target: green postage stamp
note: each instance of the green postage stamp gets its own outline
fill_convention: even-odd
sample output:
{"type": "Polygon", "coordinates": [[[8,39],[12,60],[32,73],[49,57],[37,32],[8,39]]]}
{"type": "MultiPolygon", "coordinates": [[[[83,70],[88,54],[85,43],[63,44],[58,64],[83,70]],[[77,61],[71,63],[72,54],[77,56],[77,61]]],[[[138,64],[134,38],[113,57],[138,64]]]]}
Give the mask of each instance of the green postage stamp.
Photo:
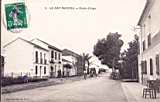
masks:
{"type": "Polygon", "coordinates": [[[27,28],[27,21],[26,10],[25,5],[22,1],[22,3],[18,3],[6,4],[5,7],[6,20],[7,26],[7,30],[18,29],[23,28],[27,28]]]}

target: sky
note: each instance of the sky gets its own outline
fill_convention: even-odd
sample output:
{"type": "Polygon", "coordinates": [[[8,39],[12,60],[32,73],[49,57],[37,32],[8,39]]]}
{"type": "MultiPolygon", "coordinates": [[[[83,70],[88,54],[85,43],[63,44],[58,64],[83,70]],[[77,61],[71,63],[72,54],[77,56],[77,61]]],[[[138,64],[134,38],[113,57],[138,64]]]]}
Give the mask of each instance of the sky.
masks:
{"type": "Polygon", "coordinates": [[[136,26],[141,14],[145,4],[146,0],[2,0],[2,7],[1,30],[2,28],[1,37],[1,44],[2,46],[11,41],[17,37],[21,37],[30,40],[34,38],[38,38],[47,42],[61,49],[67,48],[79,54],[88,53],[92,54],[93,50],[93,47],[96,43],[98,39],[105,38],[109,32],[117,32],[122,35],[121,39],[124,41],[123,50],[128,47],[128,42],[134,39],[133,38],[135,33],[132,29],[133,26],[136,26]],[[15,2],[24,2],[27,8],[27,12],[28,28],[24,29],[19,33],[13,33],[9,31],[5,28],[5,15],[4,4],[12,3],[15,2]],[[75,9],[67,8],[69,9],[62,9],[62,7],[71,7],[75,9]],[[90,8],[88,9],[79,9],[82,8],[90,8]],[[55,7],[60,8],[55,10],[55,7]]]}

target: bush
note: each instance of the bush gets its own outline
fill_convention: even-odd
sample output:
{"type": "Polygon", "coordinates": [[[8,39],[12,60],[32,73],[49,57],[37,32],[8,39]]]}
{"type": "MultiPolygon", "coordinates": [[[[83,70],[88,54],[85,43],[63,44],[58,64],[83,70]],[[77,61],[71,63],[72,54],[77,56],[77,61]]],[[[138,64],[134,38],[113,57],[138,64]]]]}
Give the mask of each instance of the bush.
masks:
{"type": "Polygon", "coordinates": [[[4,86],[16,84],[21,84],[26,82],[26,77],[25,79],[22,77],[12,78],[14,77],[3,77],[2,80],[2,86],[4,86]]]}
{"type": "Polygon", "coordinates": [[[47,78],[32,78],[25,76],[20,76],[16,78],[10,77],[3,77],[1,83],[2,81],[2,86],[5,86],[17,84],[21,84],[25,83],[32,82],[45,81],[49,79],[47,78]]]}
{"type": "Polygon", "coordinates": [[[0,84],[3,86],[10,85],[11,83],[12,77],[3,77],[1,80],[2,83],[0,84]]]}
{"type": "Polygon", "coordinates": [[[49,79],[47,78],[38,78],[34,77],[36,78],[31,78],[27,81],[32,82],[44,81],[47,81],[49,79]]]}

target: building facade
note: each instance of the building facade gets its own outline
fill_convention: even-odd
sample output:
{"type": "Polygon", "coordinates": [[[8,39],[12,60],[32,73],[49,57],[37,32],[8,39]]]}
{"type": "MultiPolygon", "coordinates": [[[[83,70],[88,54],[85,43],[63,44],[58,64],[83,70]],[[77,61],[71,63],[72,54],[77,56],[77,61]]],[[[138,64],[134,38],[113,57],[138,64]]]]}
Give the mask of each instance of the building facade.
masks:
{"type": "Polygon", "coordinates": [[[43,77],[47,77],[49,76],[49,72],[47,60],[48,58],[48,50],[40,46],[30,42],[22,38],[18,38],[10,42],[4,46],[5,52],[5,57],[4,72],[4,76],[10,76],[15,77],[22,76],[26,75],[30,77],[38,77],[42,78],[43,77]]]}
{"type": "Polygon", "coordinates": [[[48,64],[49,69],[49,75],[52,79],[54,77],[58,77],[59,75],[58,76],[59,73],[57,72],[61,72],[62,75],[62,70],[63,66],[62,61],[62,50],[58,49],[57,47],[53,46],[50,44],[37,38],[33,39],[32,38],[31,42],[43,47],[47,49],[48,49],[48,55],[49,55],[48,59],[49,63],[48,61],[49,65],[48,64]]]}
{"type": "Polygon", "coordinates": [[[63,77],[67,77],[76,75],[74,67],[71,61],[65,60],[67,59],[62,59],[63,63],[63,67],[62,74],[63,77]]]}
{"type": "Polygon", "coordinates": [[[1,73],[1,77],[4,77],[4,66],[5,60],[3,54],[1,57],[1,68],[0,69],[1,73]]]}
{"type": "Polygon", "coordinates": [[[78,54],[70,50],[66,49],[64,49],[62,53],[63,59],[67,60],[72,63],[72,67],[73,66],[71,70],[71,74],[72,73],[71,75],[81,75],[83,74],[83,68],[82,61],[82,57],[78,54]]]}
{"type": "Polygon", "coordinates": [[[69,72],[69,76],[73,76],[77,75],[77,65],[76,67],[77,59],[75,57],[71,56],[67,55],[69,56],[62,56],[63,58],[63,69],[64,73],[65,71],[69,72]],[[68,64],[72,67],[70,68],[66,68],[65,65],[68,64]]]}
{"type": "Polygon", "coordinates": [[[4,70],[5,58],[5,50],[2,46],[1,49],[1,57],[0,62],[1,60],[1,70],[0,68],[1,73],[1,77],[4,77],[4,70]]]}
{"type": "Polygon", "coordinates": [[[160,13],[159,15],[160,9],[160,0],[147,0],[146,3],[145,7],[142,13],[138,23],[138,27],[139,25],[141,30],[139,35],[140,41],[139,39],[140,47],[140,53],[138,57],[138,59],[139,67],[138,65],[139,81],[140,83],[144,83],[145,84],[148,79],[159,79],[160,77],[160,22],[160,13]]]}

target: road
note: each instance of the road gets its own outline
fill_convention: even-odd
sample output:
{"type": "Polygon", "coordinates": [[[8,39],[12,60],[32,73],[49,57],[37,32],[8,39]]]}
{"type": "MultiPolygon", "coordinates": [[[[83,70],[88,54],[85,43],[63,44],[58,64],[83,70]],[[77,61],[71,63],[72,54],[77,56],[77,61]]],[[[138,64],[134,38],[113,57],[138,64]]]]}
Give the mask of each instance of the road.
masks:
{"type": "Polygon", "coordinates": [[[39,88],[34,89],[30,90],[21,91],[13,93],[5,94],[2,95],[2,102],[127,102],[127,100],[124,93],[123,94],[123,90],[119,81],[116,81],[108,79],[108,75],[107,74],[103,74],[98,77],[90,78],[86,80],[77,81],[75,82],[58,85],[45,87],[39,88]]]}

